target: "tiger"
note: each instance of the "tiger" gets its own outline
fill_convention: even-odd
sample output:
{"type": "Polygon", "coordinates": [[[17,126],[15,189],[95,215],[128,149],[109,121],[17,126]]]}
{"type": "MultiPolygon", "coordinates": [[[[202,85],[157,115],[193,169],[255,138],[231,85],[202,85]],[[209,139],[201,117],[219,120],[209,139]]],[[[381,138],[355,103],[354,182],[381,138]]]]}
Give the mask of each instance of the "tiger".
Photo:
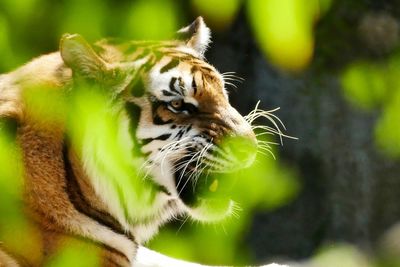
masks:
{"type": "MultiPolygon", "coordinates": [[[[211,41],[211,33],[201,16],[191,24],[179,30],[176,39],[165,41],[125,41],[106,39],[90,45],[80,34],[64,34],[60,41],[59,51],[38,57],[18,69],[0,76],[0,119],[12,121],[16,124],[15,141],[20,151],[23,170],[23,193],[24,213],[40,237],[33,251],[15,251],[0,241],[0,266],[44,266],[65,240],[72,239],[95,247],[99,252],[102,266],[201,266],[168,258],[142,246],[155,235],[163,224],[181,216],[204,222],[213,222],[228,217],[235,212],[235,204],[228,196],[220,197],[213,193],[218,192],[222,182],[207,175],[214,173],[224,173],[251,166],[256,156],[259,144],[250,122],[230,105],[226,86],[232,76],[221,74],[203,57],[211,41]],[[82,127],[76,133],[68,127],[70,120],[79,122],[86,114],[74,112],[82,105],[89,105],[87,99],[68,102],[67,110],[62,108],[62,101],[72,99],[84,91],[91,92],[101,91],[106,100],[100,116],[110,114],[115,139],[109,147],[100,133],[92,130],[90,124],[82,127]],[[119,147],[126,172],[113,172],[109,162],[110,157],[106,148],[119,147]],[[38,108],[26,95],[39,93],[42,87],[44,95],[56,93],[61,97],[46,102],[38,108]],[[56,117],[39,115],[47,109],[56,117]]],[[[252,119],[262,114],[253,113],[252,119]]],[[[87,97],[96,96],[88,92],[87,97]]]]}

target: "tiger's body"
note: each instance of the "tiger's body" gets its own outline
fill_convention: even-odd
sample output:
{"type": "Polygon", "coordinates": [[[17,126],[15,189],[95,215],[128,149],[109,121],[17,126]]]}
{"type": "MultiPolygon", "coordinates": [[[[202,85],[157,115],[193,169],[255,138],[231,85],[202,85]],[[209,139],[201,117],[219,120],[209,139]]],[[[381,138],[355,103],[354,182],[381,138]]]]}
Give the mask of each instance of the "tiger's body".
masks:
{"type": "Polygon", "coordinates": [[[221,208],[216,212],[208,209],[216,200],[199,197],[189,180],[202,172],[224,172],[251,164],[257,150],[257,140],[248,122],[229,104],[222,75],[213,67],[204,61],[203,54],[209,42],[210,34],[202,19],[198,18],[194,23],[180,32],[187,37],[182,40],[163,42],[133,42],[117,43],[110,41],[103,41],[91,46],[79,35],[65,35],[61,41],[60,51],[40,57],[13,72],[0,76],[0,118],[13,120],[17,123],[16,142],[20,148],[23,168],[23,192],[24,212],[36,234],[35,248],[15,251],[6,244],[0,243],[0,266],[43,266],[66,240],[73,239],[94,247],[100,252],[103,266],[142,266],[137,256],[138,247],[154,235],[163,223],[184,214],[198,220],[207,221],[218,220],[232,213],[233,201],[223,199],[221,208]],[[104,152],[97,147],[103,142],[87,127],[83,127],[80,140],[74,140],[69,134],[67,113],[57,109],[57,103],[49,103],[38,107],[56,113],[56,119],[38,117],[37,108],[25,96],[31,91],[45,87],[48,92],[60,92],[63,97],[79,89],[79,82],[99,87],[110,100],[109,112],[116,116],[116,146],[120,146],[126,162],[139,162],[136,166],[144,166],[150,188],[141,195],[108,172],[109,161],[98,155],[104,152]],[[236,155],[221,145],[227,135],[240,141],[240,155],[236,155]],[[142,207],[140,200],[151,194],[151,205],[142,207]]]}

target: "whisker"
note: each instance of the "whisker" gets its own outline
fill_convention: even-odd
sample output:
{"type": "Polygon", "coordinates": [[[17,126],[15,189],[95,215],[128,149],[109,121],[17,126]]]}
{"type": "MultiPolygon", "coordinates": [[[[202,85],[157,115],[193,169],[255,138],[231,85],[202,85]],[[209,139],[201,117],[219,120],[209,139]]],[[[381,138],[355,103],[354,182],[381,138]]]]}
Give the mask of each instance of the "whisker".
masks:
{"type": "Polygon", "coordinates": [[[233,87],[236,89],[237,89],[237,86],[233,83],[226,81],[225,80],[225,84],[233,87]]]}
{"type": "Polygon", "coordinates": [[[245,79],[239,76],[234,72],[225,72],[221,74],[223,77],[233,77],[238,79],[244,81],[245,79]]]}
{"type": "MultiPolygon", "coordinates": [[[[191,178],[192,176],[192,174],[190,174],[185,183],[179,192],[178,195],[180,195],[184,189],[191,178]]],[[[202,153],[208,149],[212,144],[210,144],[205,146],[198,152],[200,152],[199,157],[199,159],[201,154],[202,156],[202,153]]],[[[177,186],[177,188],[180,182],[183,177],[184,173],[185,175],[186,168],[185,168],[182,173],[177,186]]],[[[188,162],[187,167],[189,164],[188,162]]],[[[195,172],[195,167],[194,170],[195,172]]],[[[198,158],[197,160],[199,160],[198,158]]]]}
{"type": "Polygon", "coordinates": [[[156,165],[156,164],[161,158],[161,164],[158,165],[160,166],[162,173],[164,169],[163,165],[165,160],[174,150],[175,152],[180,149],[184,146],[186,145],[190,145],[190,143],[182,144],[182,143],[188,139],[189,139],[189,137],[185,137],[185,138],[175,141],[172,142],[165,145],[161,148],[160,153],[157,154],[156,157],[147,159],[141,166],[139,169],[138,174],[142,174],[144,168],[148,169],[147,170],[143,175],[143,179],[146,179],[149,175],[156,165]],[[150,165],[149,162],[153,162],[150,165]]]}
{"type": "Polygon", "coordinates": [[[275,159],[273,160],[276,160],[276,158],[272,151],[268,150],[264,150],[268,152],[268,154],[260,150],[259,150],[256,152],[266,156],[273,155],[271,156],[275,159]]]}
{"type": "Polygon", "coordinates": [[[186,217],[183,222],[180,226],[176,232],[176,234],[178,234],[180,230],[181,230],[184,225],[188,220],[190,216],[188,215],[186,215],[186,217]]]}
{"type": "MultiPolygon", "coordinates": [[[[186,162],[185,166],[182,172],[181,173],[177,184],[176,187],[180,187],[179,186],[183,178],[186,171],[186,170],[191,162],[193,162],[193,159],[200,153],[201,153],[202,150],[201,150],[197,152],[186,162]]],[[[184,188],[187,182],[186,181],[183,187],[184,188]]]]}
{"type": "Polygon", "coordinates": [[[265,130],[267,132],[258,134],[255,136],[261,136],[267,134],[278,135],[280,140],[280,144],[283,145],[283,138],[296,139],[298,138],[284,134],[281,127],[285,130],[287,129],[281,119],[273,113],[279,110],[279,107],[268,111],[262,110],[258,108],[261,101],[258,101],[255,107],[248,115],[244,116],[245,120],[250,124],[253,131],[257,129],[265,130]],[[252,125],[255,120],[261,118],[267,119],[271,124],[272,122],[273,127],[261,125],[252,125]]]}

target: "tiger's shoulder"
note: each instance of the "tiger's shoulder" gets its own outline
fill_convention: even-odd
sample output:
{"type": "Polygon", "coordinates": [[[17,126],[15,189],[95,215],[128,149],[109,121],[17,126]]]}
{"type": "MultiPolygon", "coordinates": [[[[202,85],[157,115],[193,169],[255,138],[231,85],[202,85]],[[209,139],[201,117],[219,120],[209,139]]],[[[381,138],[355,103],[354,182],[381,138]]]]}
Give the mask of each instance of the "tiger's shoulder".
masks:
{"type": "Polygon", "coordinates": [[[0,75],[0,118],[10,118],[19,121],[23,120],[25,111],[23,97],[24,92],[33,88],[61,88],[67,85],[71,80],[72,73],[70,69],[66,67],[62,60],[61,56],[59,52],[55,52],[53,53],[44,55],[36,58],[15,70],[5,74],[0,75]]]}

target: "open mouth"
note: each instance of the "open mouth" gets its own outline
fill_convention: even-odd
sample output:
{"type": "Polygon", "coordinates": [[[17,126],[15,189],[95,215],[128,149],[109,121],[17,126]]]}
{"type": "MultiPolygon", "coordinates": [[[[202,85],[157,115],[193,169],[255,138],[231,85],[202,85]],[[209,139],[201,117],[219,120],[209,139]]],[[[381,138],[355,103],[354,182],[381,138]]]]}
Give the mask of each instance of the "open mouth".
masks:
{"type": "Polygon", "coordinates": [[[201,168],[193,166],[196,164],[189,164],[186,168],[175,171],[175,183],[180,198],[188,207],[196,207],[203,199],[214,200],[229,200],[229,195],[236,179],[235,179],[233,174],[227,174],[216,172],[214,172],[205,166],[201,168]]]}
{"type": "Polygon", "coordinates": [[[257,151],[255,143],[242,138],[230,138],[228,142],[222,143],[218,146],[214,145],[211,148],[209,144],[198,151],[191,151],[174,163],[175,169],[175,183],[178,195],[187,208],[192,217],[204,221],[216,221],[225,218],[232,213],[235,205],[230,197],[233,186],[236,180],[236,171],[248,167],[254,160],[257,151]]]}

